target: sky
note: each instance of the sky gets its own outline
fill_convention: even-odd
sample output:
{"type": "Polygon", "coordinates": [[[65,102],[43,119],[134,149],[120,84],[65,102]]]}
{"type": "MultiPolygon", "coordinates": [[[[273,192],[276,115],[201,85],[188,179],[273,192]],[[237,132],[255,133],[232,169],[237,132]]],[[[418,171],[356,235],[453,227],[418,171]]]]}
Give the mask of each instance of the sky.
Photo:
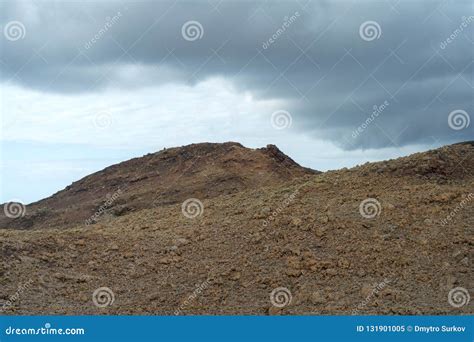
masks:
{"type": "Polygon", "coordinates": [[[0,145],[0,202],[15,201],[29,203],[51,195],[84,176],[115,163],[170,147],[202,142],[237,141],[252,149],[273,143],[300,164],[322,171],[393,158],[461,141],[474,140],[474,92],[474,6],[471,0],[436,1],[432,0],[334,1],[206,1],[4,1],[0,1],[0,145]]]}

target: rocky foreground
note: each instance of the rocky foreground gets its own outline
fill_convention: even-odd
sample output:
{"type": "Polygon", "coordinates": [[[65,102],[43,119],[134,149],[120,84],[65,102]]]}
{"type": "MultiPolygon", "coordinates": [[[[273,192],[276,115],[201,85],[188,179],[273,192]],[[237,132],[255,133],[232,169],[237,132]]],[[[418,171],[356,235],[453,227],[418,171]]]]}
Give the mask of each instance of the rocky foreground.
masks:
{"type": "Polygon", "coordinates": [[[474,146],[468,143],[453,145],[403,158],[346,169],[322,173],[300,167],[275,147],[251,151],[236,143],[202,144],[164,151],[114,166],[77,182],[50,198],[26,207],[25,215],[17,218],[5,217],[0,218],[0,313],[5,314],[279,314],[474,314],[470,293],[474,293],[473,262],[474,254],[474,146]]]}

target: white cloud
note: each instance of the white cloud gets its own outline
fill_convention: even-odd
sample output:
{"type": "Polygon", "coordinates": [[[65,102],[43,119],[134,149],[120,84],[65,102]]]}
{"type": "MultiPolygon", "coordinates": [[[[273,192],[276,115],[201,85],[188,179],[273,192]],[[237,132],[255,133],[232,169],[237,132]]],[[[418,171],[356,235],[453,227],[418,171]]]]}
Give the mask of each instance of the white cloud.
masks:
{"type": "Polygon", "coordinates": [[[168,84],[166,86],[143,88],[127,91],[115,88],[94,94],[59,95],[34,91],[7,85],[3,87],[4,104],[3,109],[3,141],[26,141],[46,143],[81,144],[100,146],[138,148],[136,147],[171,146],[194,142],[212,140],[226,140],[229,136],[271,134],[273,130],[267,117],[285,103],[274,100],[255,100],[249,93],[237,93],[229,82],[222,79],[210,79],[195,86],[168,84]],[[106,116],[106,122],[101,121],[106,116]]]}
{"type": "Polygon", "coordinates": [[[213,78],[194,86],[169,84],[159,87],[138,88],[126,91],[116,88],[99,93],[71,95],[43,93],[3,84],[2,129],[1,143],[6,150],[0,164],[3,182],[0,201],[6,201],[12,198],[20,198],[27,202],[38,200],[57,191],[84,176],[111,164],[150,152],[155,152],[163,148],[202,142],[214,142],[237,141],[248,147],[257,148],[273,143],[301,165],[324,171],[330,169],[353,166],[364,162],[397,157],[425,149],[425,146],[413,146],[367,150],[344,151],[327,141],[319,140],[292,127],[281,130],[274,129],[271,122],[272,112],[287,108],[283,100],[256,100],[251,93],[239,93],[228,80],[213,78]]]}

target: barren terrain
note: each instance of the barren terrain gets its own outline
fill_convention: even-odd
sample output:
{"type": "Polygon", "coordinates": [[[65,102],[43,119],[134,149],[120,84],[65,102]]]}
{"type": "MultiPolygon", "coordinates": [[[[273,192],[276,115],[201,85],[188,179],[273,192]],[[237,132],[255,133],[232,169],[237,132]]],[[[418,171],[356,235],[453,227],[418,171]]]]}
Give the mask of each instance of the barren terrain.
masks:
{"type": "Polygon", "coordinates": [[[403,158],[323,173],[301,167],[271,144],[263,149],[248,149],[237,143],[198,144],[162,151],[113,166],[80,180],[49,198],[28,206],[20,218],[5,217],[3,209],[0,221],[0,310],[5,314],[379,314],[474,314],[473,304],[465,297],[453,298],[452,289],[462,288],[473,294],[474,196],[474,147],[472,143],[457,144],[403,158]]]}

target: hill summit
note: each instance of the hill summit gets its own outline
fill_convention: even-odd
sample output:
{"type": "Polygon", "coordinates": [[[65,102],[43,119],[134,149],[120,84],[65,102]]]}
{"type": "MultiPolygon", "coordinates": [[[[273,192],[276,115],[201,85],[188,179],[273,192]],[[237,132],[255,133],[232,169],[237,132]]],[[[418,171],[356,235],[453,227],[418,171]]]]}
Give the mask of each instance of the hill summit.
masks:
{"type": "Polygon", "coordinates": [[[135,211],[182,202],[190,197],[197,197],[202,200],[258,187],[273,186],[306,175],[314,174],[318,172],[299,165],[273,145],[268,145],[264,148],[254,149],[246,148],[235,141],[225,143],[202,143],[167,149],[113,165],[79,180],[52,196],[27,206],[25,216],[14,220],[4,217],[0,218],[0,227],[27,229],[43,227],[68,227],[82,224],[94,224],[100,217],[119,216],[135,211]]]}

